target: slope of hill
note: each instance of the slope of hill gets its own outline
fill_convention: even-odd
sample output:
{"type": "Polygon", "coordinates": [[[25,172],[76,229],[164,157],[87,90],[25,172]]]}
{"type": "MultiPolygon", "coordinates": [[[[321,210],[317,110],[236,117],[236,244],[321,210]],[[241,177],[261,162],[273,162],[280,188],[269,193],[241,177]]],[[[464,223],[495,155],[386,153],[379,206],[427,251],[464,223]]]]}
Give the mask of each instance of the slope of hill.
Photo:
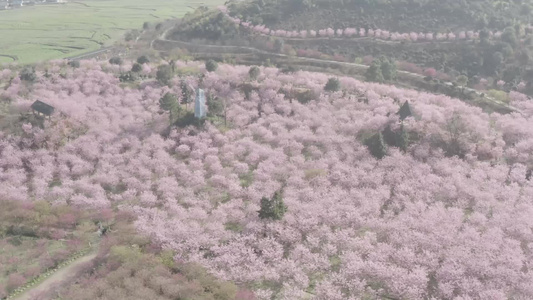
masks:
{"type": "MultiPolygon", "coordinates": [[[[249,67],[222,64],[209,73],[200,62],[179,62],[159,69],[177,73],[198,73],[204,76],[169,77],[165,87],[150,78],[156,77],[155,65],[146,65],[141,71],[148,79],[123,83],[117,78],[132,68],[130,62],[118,67],[105,62],[85,61],[76,70],[63,62],[49,63],[46,77],[39,68],[34,83],[19,80],[16,73],[3,71],[1,81],[8,86],[1,98],[13,100],[2,107],[4,114],[26,112],[35,97],[54,106],[62,113],[40,123],[9,122],[0,136],[0,198],[28,203],[40,198],[55,205],[101,208],[113,207],[136,215],[135,227],[163,249],[170,249],[175,262],[198,262],[221,280],[230,280],[253,289],[259,299],[461,299],[530,299],[533,295],[531,265],[533,261],[533,187],[530,175],[533,164],[532,104],[524,94],[512,93],[513,105],[520,108],[521,113],[488,115],[453,98],[342,78],[327,85],[328,75],[308,72],[284,73],[275,68],[260,68],[252,72],[249,67]],[[187,85],[205,89],[210,111],[204,125],[168,128],[168,115],[160,110],[168,92],[181,101],[177,115],[189,110],[187,85]],[[278,193],[288,209],[279,219],[260,218],[263,201],[278,193]]],[[[122,268],[107,284],[121,278],[122,268]]],[[[131,258],[132,253],[121,248],[123,256],[131,258]]]]}
{"type": "MultiPolygon", "coordinates": [[[[336,2],[329,3],[317,1],[277,1],[239,1],[230,3],[219,13],[215,11],[199,12],[195,17],[186,19],[168,35],[171,39],[230,45],[253,45],[266,50],[282,52],[288,55],[319,57],[344,61],[371,63],[373,59],[383,55],[398,62],[398,67],[408,71],[415,71],[424,75],[438,73],[453,81],[464,75],[468,77],[468,86],[486,89],[520,90],[533,95],[533,62],[530,58],[533,50],[533,28],[529,23],[530,10],[528,4],[506,3],[495,1],[440,1],[410,2],[390,1],[386,2],[374,1],[336,2]],[[426,19],[427,14],[421,14],[419,9],[441,15],[436,20],[438,26],[429,24],[426,19]],[[414,22],[419,25],[408,26],[389,24],[388,20],[414,22]],[[398,17],[399,12],[409,11],[406,17],[398,17]],[[394,14],[386,17],[381,16],[388,13],[394,14]],[[298,22],[299,18],[309,23],[298,22]],[[455,22],[455,16],[462,20],[455,22]],[[473,22],[478,17],[480,22],[473,22]],[[296,5],[299,9],[289,7],[296,5]]],[[[436,17],[430,14],[429,20],[436,17]]]]}
{"type": "Polygon", "coordinates": [[[419,32],[423,30],[430,32],[452,31],[461,30],[502,29],[509,26],[513,26],[515,21],[529,24],[532,11],[532,6],[526,2],[516,1],[476,0],[471,1],[459,0],[440,1],[436,0],[414,0],[410,1],[400,0],[306,0],[258,0],[249,2],[231,1],[228,6],[234,15],[256,23],[264,24],[273,29],[297,30],[311,28],[344,28],[348,27],[379,28],[392,31],[409,32],[419,32]]]}

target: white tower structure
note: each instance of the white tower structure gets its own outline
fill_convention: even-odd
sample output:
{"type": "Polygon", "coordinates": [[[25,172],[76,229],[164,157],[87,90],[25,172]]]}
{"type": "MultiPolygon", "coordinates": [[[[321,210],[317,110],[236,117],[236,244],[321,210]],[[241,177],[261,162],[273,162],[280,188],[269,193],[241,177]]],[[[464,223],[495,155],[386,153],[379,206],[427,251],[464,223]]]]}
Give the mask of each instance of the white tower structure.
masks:
{"type": "Polygon", "coordinates": [[[206,102],[205,97],[204,90],[198,88],[196,92],[194,114],[196,118],[204,118],[206,115],[206,102]]]}

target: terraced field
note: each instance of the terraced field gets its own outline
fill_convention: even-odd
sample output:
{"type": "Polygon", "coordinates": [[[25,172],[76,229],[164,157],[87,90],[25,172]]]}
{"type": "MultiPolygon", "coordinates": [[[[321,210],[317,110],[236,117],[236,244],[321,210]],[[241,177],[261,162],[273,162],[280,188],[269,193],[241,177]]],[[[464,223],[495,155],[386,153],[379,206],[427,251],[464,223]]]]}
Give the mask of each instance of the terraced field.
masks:
{"type": "Polygon", "coordinates": [[[107,46],[122,38],[127,30],[141,28],[144,22],[150,22],[155,23],[166,19],[179,17],[201,5],[213,6],[222,4],[224,0],[191,1],[183,0],[87,0],[55,5],[47,5],[28,7],[7,11],[0,11],[0,63],[9,63],[15,60],[20,63],[31,63],[51,59],[68,57],[95,50],[103,46],[107,46]]]}

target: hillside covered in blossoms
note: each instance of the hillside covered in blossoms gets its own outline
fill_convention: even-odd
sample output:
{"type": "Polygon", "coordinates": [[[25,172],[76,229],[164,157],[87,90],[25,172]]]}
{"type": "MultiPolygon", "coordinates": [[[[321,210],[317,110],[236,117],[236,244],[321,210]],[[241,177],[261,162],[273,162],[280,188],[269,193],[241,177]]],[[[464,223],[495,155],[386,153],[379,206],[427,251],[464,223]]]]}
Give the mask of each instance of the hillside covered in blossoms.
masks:
{"type": "Polygon", "coordinates": [[[2,113],[0,139],[0,198],[27,204],[43,200],[54,206],[66,205],[80,209],[110,209],[135,215],[135,229],[172,254],[173,261],[199,264],[216,277],[246,287],[256,295],[238,299],[492,299],[533,299],[533,181],[533,105],[526,95],[511,91],[511,105],[520,111],[509,114],[488,113],[449,97],[341,77],[339,91],[325,91],[329,75],[302,71],[291,73],[261,66],[252,77],[250,67],[221,64],[216,71],[208,72],[202,62],[175,62],[177,70],[192,70],[205,76],[174,77],[164,86],[153,79],[157,66],[146,63],[140,72],[146,78],[136,84],[120,83],[120,73],[131,68],[129,63],[119,66],[97,61],[81,61],[80,68],[71,68],[66,61],[53,61],[38,69],[33,84],[20,79],[16,70],[0,70],[2,113]],[[223,105],[224,116],[208,117],[201,126],[169,127],[169,115],[160,109],[160,100],[166,93],[176,94],[185,110],[183,83],[204,89],[212,112],[214,99],[223,105]],[[272,197],[278,191],[282,196],[287,212],[279,220],[259,217],[262,197],[272,197]],[[56,107],[55,115],[41,124],[21,119],[36,99],[56,107]]]}

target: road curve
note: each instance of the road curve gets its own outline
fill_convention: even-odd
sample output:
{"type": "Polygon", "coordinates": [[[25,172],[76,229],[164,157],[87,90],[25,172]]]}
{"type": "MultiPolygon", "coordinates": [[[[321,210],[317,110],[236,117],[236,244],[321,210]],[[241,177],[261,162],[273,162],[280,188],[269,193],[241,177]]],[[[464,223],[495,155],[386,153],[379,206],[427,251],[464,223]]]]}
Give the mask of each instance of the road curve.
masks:
{"type": "Polygon", "coordinates": [[[13,300],[30,300],[35,299],[35,296],[43,293],[48,291],[52,288],[62,283],[71,278],[77,271],[79,266],[89,262],[97,256],[97,252],[92,252],[87,255],[82,257],[56,272],[39,284],[22,294],[14,298],[13,300]]]}
{"type": "MultiPolygon", "coordinates": [[[[159,39],[152,40],[149,47],[155,50],[157,49],[153,48],[153,43],[157,41],[161,41],[169,43],[182,44],[193,46],[200,46],[205,48],[220,49],[241,49],[248,50],[253,52],[281,57],[288,57],[290,56],[280,53],[276,53],[263,50],[251,47],[239,46],[230,46],[216,45],[200,44],[202,45],[182,41],[170,40],[166,39],[166,34],[168,31],[167,29],[164,34],[161,35],[159,39]]],[[[361,68],[368,68],[369,66],[361,64],[321,59],[297,56],[292,56],[292,58],[300,60],[323,63],[330,63],[361,68]]],[[[502,106],[506,106],[513,111],[520,113],[522,113],[519,109],[510,105],[500,102],[493,98],[486,96],[484,98],[495,104],[502,106]]],[[[406,71],[398,70],[397,73],[421,79],[425,78],[425,76],[419,74],[406,71]]],[[[470,92],[476,93],[479,97],[482,93],[476,90],[471,88],[465,87],[464,90],[470,92]]],[[[448,85],[453,85],[453,82],[443,82],[443,84],[448,85]]]]}

